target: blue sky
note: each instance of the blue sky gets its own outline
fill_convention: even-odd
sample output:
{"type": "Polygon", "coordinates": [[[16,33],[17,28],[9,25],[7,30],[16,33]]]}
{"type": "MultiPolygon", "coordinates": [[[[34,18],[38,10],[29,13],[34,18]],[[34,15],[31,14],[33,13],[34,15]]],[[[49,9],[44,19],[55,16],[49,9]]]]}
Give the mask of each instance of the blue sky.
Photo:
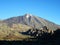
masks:
{"type": "Polygon", "coordinates": [[[55,23],[60,25],[60,20],[59,22],[60,16],[60,0],[0,0],[0,19],[6,19],[12,17],[19,16],[23,15],[27,13],[34,14],[32,15],[38,16],[51,21],[55,23]]]}

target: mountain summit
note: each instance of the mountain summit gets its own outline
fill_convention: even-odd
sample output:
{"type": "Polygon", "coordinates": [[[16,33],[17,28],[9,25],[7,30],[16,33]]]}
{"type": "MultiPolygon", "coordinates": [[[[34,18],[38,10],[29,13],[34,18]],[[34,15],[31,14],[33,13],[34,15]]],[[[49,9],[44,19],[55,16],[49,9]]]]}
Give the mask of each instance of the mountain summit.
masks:
{"type": "Polygon", "coordinates": [[[36,28],[40,29],[41,28],[44,26],[48,27],[50,30],[55,30],[60,27],[56,24],[47,20],[40,17],[34,16],[31,14],[26,14],[23,16],[14,17],[4,20],[4,22],[5,22],[10,26],[13,24],[19,24],[17,23],[30,26],[36,28]]]}
{"type": "Polygon", "coordinates": [[[29,17],[32,17],[32,14],[25,14],[25,16],[28,20],[29,17]]]}

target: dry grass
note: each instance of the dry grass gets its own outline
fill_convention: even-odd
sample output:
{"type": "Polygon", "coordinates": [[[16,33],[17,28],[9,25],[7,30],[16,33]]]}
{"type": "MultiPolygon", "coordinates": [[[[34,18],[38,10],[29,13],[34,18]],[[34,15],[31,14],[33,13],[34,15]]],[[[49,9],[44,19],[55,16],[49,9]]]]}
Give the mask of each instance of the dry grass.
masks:
{"type": "Polygon", "coordinates": [[[4,23],[2,24],[0,24],[0,40],[10,40],[8,41],[13,40],[23,40],[27,38],[30,38],[32,36],[24,35],[18,32],[27,31],[30,27],[25,25],[19,24],[13,24],[13,26],[11,28],[4,23]]]}

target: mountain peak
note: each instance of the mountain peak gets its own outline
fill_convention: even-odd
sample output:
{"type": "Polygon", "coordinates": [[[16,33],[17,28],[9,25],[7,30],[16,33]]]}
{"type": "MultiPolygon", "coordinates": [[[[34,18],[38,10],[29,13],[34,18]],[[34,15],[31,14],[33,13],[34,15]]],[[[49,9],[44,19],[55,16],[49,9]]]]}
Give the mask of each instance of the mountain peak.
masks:
{"type": "Polygon", "coordinates": [[[55,24],[54,23],[44,19],[39,17],[34,16],[31,14],[26,14],[23,16],[13,17],[5,20],[3,21],[7,23],[7,25],[11,26],[11,25],[16,23],[17,24],[22,24],[27,25],[32,27],[39,28],[39,29],[44,26],[48,27],[48,29],[52,30],[56,30],[59,26],[55,24]]]}
{"type": "Polygon", "coordinates": [[[32,17],[32,14],[25,14],[26,19],[27,18],[32,17]]]}

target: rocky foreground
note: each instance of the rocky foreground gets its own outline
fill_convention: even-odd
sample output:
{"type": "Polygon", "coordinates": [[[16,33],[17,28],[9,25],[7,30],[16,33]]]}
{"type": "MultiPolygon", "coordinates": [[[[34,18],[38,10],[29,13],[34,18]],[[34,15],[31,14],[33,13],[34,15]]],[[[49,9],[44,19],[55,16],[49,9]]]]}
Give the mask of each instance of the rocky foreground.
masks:
{"type": "MultiPolygon", "coordinates": [[[[60,29],[57,29],[58,30],[52,31],[53,30],[49,31],[49,29],[46,26],[44,26],[40,31],[39,29],[36,29],[37,28],[29,29],[28,31],[25,32],[18,32],[21,33],[25,37],[25,35],[29,35],[30,37],[27,38],[21,38],[21,39],[23,39],[23,40],[10,40],[10,41],[9,40],[3,40],[3,41],[0,41],[1,44],[3,44],[3,45],[9,45],[10,44],[10,45],[59,45],[60,44],[60,29]],[[43,28],[44,30],[42,30],[43,28]]],[[[17,36],[15,37],[11,36],[10,39],[12,38],[13,39],[13,38],[18,38],[17,36]],[[12,37],[13,37],[13,38],[12,37]]],[[[8,38],[7,39],[9,38],[9,36],[7,36],[8,38]]],[[[20,38],[19,39],[20,39],[20,38]]]]}

